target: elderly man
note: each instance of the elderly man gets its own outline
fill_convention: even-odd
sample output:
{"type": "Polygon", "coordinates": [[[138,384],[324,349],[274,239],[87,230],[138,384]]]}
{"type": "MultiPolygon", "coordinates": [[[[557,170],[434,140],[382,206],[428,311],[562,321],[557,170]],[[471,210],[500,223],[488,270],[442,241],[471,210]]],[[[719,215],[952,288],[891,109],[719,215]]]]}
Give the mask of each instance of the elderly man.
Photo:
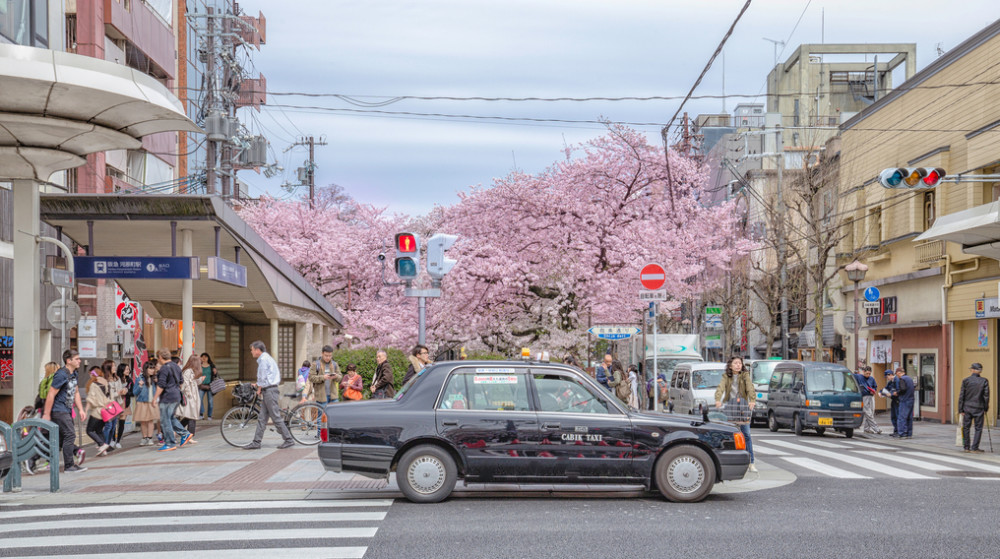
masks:
{"type": "Polygon", "coordinates": [[[387,359],[387,354],[385,350],[379,350],[376,354],[376,361],[377,365],[372,386],[373,390],[374,398],[379,399],[390,398],[395,398],[394,378],[392,370],[387,359]]]}
{"type": "Polygon", "coordinates": [[[609,382],[614,379],[612,368],[612,364],[614,360],[612,354],[606,354],[604,357],[603,363],[597,366],[595,370],[595,380],[610,391],[611,389],[609,382]]]}
{"type": "Polygon", "coordinates": [[[979,363],[973,363],[970,367],[970,376],[963,380],[958,399],[958,408],[962,418],[963,447],[965,452],[983,452],[979,447],[981,439],[985,414],[988,412],[990,394],[988,380],[981,377],[983,366],[979,363]],[[973,420],[975,424],[975,433],[970,445],[969,433],[973,420]]]}
{"type": "Polygon", "coordinates": [[[267,353],[265,344],[261,341],[254,341],[250,347],[250,353],[258,361],[257,381],[254,385],[257,391],[258,396],[262,401],[260,408],[258,424],[253,441],[243,448],[250,450],[260,449],[263,436],[269,417],[283,438],[283,443],[277,446],[278,449],[285,449],[294,446],[294,442],[281,414],[279,403],[280,389],[279,391],[280,375],[279,370],[274,358],[267,353]]]}

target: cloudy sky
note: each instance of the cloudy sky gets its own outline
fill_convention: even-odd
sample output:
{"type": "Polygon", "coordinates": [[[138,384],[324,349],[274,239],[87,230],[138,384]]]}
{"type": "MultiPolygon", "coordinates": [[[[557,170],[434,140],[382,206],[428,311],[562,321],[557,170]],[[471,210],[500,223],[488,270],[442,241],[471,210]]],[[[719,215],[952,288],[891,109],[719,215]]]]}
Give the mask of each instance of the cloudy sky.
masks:
{"type": "MultiPolygon", "coordinates": [[[[308,156],[304,147],[286,149],[300,136],[323,137],[328,145],[316,147],[317,185],[338,184],[359,201],[385,207],[391,212],[419,215],[457,200],[456,193],[478,184],[488,185],[515,169],[538,173],[562,157],[564,147],[601,135],[600,118],[631,123],[659,146],[659,130],[680,106],[680,100],[628,101],[506,101],[395,99],[399,97],[682,97],[687,93],[741,8],[745,0],[540,0],[471,0],[389,1],[297,0],[290,2],[243,0],[239,4],[251,15],[261,10],[267,19],[267,43],[254,56],[254,66],[267,77],[268,105],[261,113],[242,114],[248,126],[270,138],[273,158],[286,170],[273,179],[243,171],[251,195],[287,196],[280,183],[295,180],[295,170],[308,156]]],[[[774,64],[775,40],[787,43],[776,48],[782,61],[801,43],[917,42],[917,70],[935,60],[938,48],[947,51],[1000,17],[997,0],[968,0],[946,3],[935,0],[755,0],[734,31],[721,57],[717,60],[694,95],[757,95],[763,92],[766,76],[774,64]]],[[[754,97],[692,100],[683,109],[692,115],[721,112],[754,97]]]]}

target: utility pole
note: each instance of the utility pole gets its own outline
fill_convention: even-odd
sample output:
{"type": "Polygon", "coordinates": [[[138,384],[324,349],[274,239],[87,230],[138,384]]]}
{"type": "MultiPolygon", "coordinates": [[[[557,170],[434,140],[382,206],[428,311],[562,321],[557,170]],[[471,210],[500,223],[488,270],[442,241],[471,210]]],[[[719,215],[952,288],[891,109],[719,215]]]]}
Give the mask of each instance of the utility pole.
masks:
{"type": "MultiPolygon", "coordinates": [[[[207,22],[206,45],[207,57],[206,64],[207,88],[205,105],[208,109],[208,115],[215,107],[215,64],[216,60],[215,53],[215,19],[214,8],[207,7],[207,22]]],[[[206,140],[206,187],[208,195],[214,195],[216,191],[216,172],[217,148],[215,140],[206,140]]]]}
{"type": "Polygon", "coordinates": [[[783,199],[783,188],[782,184],[784,163],[783,150],[783,139],[782,128],[779,124],[776,129],[777,175],[777,214],[780,221],[778,232],[778,254],[780,269],[781,319],[781,337],[782,359],[788,359],[788,322],[787,275],[786,240],[785,230],[786,210],[783,199]]]}
{"type": "Polygon", "coordinates": [[[293,147],[298,146],[307,146],[309,150],[309,158],[304,162],[305,168],[299,168],[299,183],[308,185],[309,189],[309,205],[311,210],[315,205],[315,160],[314,149],[316,145],[324,146],[328,143],[321,137],[318,141],[312,136],[301,138],[286,149],[286,152],[293,147]]]}

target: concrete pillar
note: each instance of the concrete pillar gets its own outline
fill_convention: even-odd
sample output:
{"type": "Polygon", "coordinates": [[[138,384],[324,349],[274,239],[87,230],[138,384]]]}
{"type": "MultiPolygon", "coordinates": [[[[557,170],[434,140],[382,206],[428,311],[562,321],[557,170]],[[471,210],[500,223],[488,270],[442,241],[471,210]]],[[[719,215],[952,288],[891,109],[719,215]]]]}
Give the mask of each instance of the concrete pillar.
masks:
{"type": "MultiPolygon", "coordinates": [[[[182,347],[180,352],[182,365],[186,360],[193,353],[193,334],[194,330],[193,311],[193,280],[186,279],[182,281],[182,319],[183,323],[182,338],[182,347]]],[[[193,256],[193,233],[190,229],[181,230],[181,255],[188,257],[193,256]]]]}
{"type": "Polygon", "coordinates": [[[272,318],[270,321],[270,340],[267,347],[268,351],[277,363],[279,359],[278,350],[278,341],[279,337],[278,333],[279,329],[279,322],[277,318],[272,318]]]}
{"type": "Polygon", "coordinates": [[[37,239],[40,234],[40,202],[38,184],[33,180],[14,180],[13,185],[13,245],[14,252],[13,285],[14,351],[13,405],[14,417],[20,408],[33,402],[41,367],[39,331],[40,321],[40,256],[37,239]]]}

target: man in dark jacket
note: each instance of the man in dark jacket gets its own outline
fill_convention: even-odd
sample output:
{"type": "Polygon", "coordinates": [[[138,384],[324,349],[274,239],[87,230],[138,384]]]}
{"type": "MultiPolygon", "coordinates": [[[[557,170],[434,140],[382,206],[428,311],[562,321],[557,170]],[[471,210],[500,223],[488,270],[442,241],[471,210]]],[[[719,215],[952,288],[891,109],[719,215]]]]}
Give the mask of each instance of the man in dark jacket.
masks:
{"type": "Polygon", "coordinates": [[[613,357],[611,354],[606,354],[602,363],[595,368],[595,380],[610,391],[611,389],[609,382],[614,380],[614,377],[612,369],[613,357]]]}
{"type": "Polygon", "coordinates": [[[902,367],[896,369],[896,395],[898,396],[899,404],[897,419],[897,427],[899,434],[899,438],[911,438],[914,406],[915,402],[915,385],[913,381],[906,373],[902,367]]]}
{"type": "Polygon", "coordinates": [[[899,437],[899,432],[897,424],[899,405],[899,400],[896,392],[898,384],[893,370],[890,368],[885,371],[885,377],[886,383],[883,392],[887,394],[886,397],[890,399],[890,419],[893,427],[893,431],[890,437],[899,437]]]}
{"type": "Polygon", "coordinates": [[[374,398],[378,399],[387,398],[391,399],[395,397],[394,378],[392,370],[387,360],[387,353],[383,350],[379,350],[376,355],[377,366],[374,377],[373,388],[374,398]]]}
{"type": "Polygon", "coordinates": [[[962,416],[963,447],[965,452],[984,452],[979,448],[985,415],[988,411],[989,397],[989,387],[987,379],[981,377],[982,367],[981,363],[973,363],[970,367],[970,376],[963,380],[958,399],[958,408],[962,416]],[[970,446],[969,430],[974,419],[975,423],[975,433],[970,446]]]}

